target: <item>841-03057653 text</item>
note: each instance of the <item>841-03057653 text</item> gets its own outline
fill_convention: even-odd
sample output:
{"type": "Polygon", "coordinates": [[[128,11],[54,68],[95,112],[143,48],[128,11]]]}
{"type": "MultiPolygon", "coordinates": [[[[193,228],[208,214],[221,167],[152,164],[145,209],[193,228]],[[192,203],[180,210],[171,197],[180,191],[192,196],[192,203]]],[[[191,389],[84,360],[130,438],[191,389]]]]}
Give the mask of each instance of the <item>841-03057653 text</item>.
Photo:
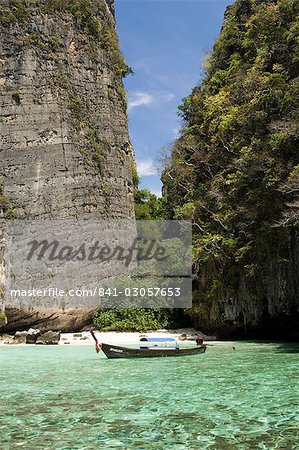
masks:
{"type": "Polygon", "coordinates": [[[136,297],[138,296],[143,297],[147,296],[148,297],[155,297],[159,296],[164,297],[179,297],[181,294],[181,288],[165,287],[166,288],[156,287],[127,287],[121,291],[116,288],[99,288],[99,297],[105,296],[109,296],[107,297],[113,296],[118,297],[116,296],[122,295],[126,297],[136,297]]]}

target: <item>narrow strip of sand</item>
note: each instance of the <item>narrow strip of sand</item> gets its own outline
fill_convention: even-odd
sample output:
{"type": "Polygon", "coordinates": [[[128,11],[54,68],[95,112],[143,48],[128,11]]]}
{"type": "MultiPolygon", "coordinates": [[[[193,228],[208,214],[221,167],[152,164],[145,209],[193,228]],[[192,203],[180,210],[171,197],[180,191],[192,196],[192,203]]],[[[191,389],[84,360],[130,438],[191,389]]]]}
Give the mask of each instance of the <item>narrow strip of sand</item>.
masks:
{"type": "MultiPolygon", "coordinates": [[[[107,332],[103,332],[95,331],[95,334],[99,341],[102,342],[125,346],[137,344],[139,343],[140,336],[144,335],[165,336],[165,335],[173,337],[186,342],[194,343],[197,335],[201,336],[201,333],[191,328],[186,329],[170,330],[147,331],[143,333],[139,332],[115,332],[111,331],[107,332]]],[[[59,344],[62,345],[89,345],[94,344],[94,340],[88,330],[83,332],[75,333],[62,333],[59,344]]],[[[202,335],[208,340],[214,340],[215,338],[202,335]]]]}

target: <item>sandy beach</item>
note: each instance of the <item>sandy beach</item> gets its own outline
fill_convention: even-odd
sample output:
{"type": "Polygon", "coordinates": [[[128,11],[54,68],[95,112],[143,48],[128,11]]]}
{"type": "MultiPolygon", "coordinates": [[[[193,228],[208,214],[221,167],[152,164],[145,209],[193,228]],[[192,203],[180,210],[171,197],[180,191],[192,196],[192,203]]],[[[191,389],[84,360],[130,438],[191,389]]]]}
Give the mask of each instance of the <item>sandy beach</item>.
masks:
{"type": "MultiPolygon", "coordinates": [[[[191,344],[195,344],[195,339],[197,335],[203,336],[206,341],[211,341],[216,344],[216,338],[212,336],[206,336],[192,328],[183,328],[185,329],[169,330],[162,330],[143,332],[145,333],[137,332],[115,332],[111,331],[107,332],[94,331],[96,336],[100,342],[122,345],[124,346],[129,345],[138,345],[139,343],[140,336],[144,335],[165,336],[165,335],[177,338],[181,343],[191,344]],[[185,335],[187,339],[179,339],[179,338],[185,335]]],[[[59,345],[94,345],[94,340],[89,331],[81,331],[83,332],[65,333],[61,333],[60,338],[59,345]]],[[[0,337],[0,345],[33,345],[35,344],[15,343],[13,341],[13,336],[4,335],[0,337]]]]}
{"type": "MultiPolygon", "coordinates": [[[[170,336],[177,338],[183,334],[187,334],[185,335],[188,336],[188,340],[197,333],[194,329],[184,329],[180,330],[166,330],[150,331],[145,333],[135,332],[101,332],[95,331],[95,334],[99,341],[114,344],[129,345],[138,344],[141,335],[170,336]]],[[[73,333],[62,333],[60,340],[59,345],[94,345],[94,340],[88,330],[83,332],[73,333]]]]}
{"type": "MultiPolygon", "coordinates": [[[[100,342],[122,345],[124,346],[129,345],[138,345],[140,336],[145,335],[163,336],[167,335],[178,339],[180,343],[195,344],[195,339],[197,335],[204,336],[206,342],[211,341],[211,343],[220,343],[212,336],[206,336],[192,328],[186,328],[188,329],[168,330],[149,331],[145,333],[135,332],[103,332],[95,331],[96,336],[100,342]],[[186,335],[187,339],[179,339],[181,335],[186,335]]],[[[85,332],[73,333],[62,333],[60,340],[59,345],[94,345],[94,341],[89,331],[83,331],[85,332]]]]}

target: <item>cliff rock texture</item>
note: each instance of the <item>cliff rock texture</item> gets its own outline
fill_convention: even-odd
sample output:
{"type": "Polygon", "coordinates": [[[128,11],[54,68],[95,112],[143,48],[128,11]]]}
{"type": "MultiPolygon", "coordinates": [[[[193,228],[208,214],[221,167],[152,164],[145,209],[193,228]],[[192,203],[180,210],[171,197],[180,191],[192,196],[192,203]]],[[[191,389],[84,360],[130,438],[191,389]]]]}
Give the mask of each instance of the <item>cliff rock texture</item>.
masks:
{"type": "Polygon", "coordinates": [[[14,210],[14,218],[58,218],[62,217],[99,218],[133,217],[132,171],[132,151],[128,135],[125,98],[121,77],[128,69],[122,60],[114,27],[114,18],[110,9],[112,2],[75,0],[71,1],[19,1],[1,1],[1,73],[0,77],[1,97],[1,184],[10,204],[5,210],[14,210]]]}
{"type": "Polygon", "coordinates": [[[299,339],[299,232],[298,228],[299,210],[299,117],[298,110],[299,88],[299,0],[238,0],[227,9],[223,26],[212,53],[205,63],[205,75],[202,82],[180,106],[184,127],[181,137],[175,143],[163,176],[165,193],[173,217],[194,220],[194,267],[196,275],[192,314],[196,326],[206,332],[217,332],[219,337],[255,337],[277,339],[299,339]]]}
{"type": "MultiPolygon", "coordinates": [[[[134,156],[128,134],[126,110],[126,99],[122,79],[130,71],[121,54],[115,29],[114,2],[110,0],[0,0],[0,102],[1,106],[0,127],[0,211],[3,219],[18,218],[48,219],[73,218],[83,219],[134,218],[133,179],[134,156]]],[[[3,283],[3,266],[0,274],[3,283]]]]}

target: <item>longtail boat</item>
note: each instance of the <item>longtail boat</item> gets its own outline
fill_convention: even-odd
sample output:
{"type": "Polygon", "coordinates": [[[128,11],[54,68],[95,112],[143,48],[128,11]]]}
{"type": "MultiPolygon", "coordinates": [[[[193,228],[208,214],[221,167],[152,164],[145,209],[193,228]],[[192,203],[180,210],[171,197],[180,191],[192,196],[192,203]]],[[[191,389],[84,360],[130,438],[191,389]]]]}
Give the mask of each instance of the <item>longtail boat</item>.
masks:
{"type": "Polygon", "coordinates": [[[206,350],[206,345],[202,344],[196,347],[182,349],[177,347],[173,348],[168,348],[167,346],[161,347],[164,343],[168,343],[172,341],[177,341],[173,338],[144,338],[140,339],[140,348],[130,348],[119,346],[113,344],[99,343],[93,331],[90,331],[95,341],[96,349],[98,353],[101,349],[108,359],[125,358],[145,358],[156,357],[183,356],[200,354],[204,354],[206,350]],[[159,343],[159,347],[155,346],[159,343]]]}

